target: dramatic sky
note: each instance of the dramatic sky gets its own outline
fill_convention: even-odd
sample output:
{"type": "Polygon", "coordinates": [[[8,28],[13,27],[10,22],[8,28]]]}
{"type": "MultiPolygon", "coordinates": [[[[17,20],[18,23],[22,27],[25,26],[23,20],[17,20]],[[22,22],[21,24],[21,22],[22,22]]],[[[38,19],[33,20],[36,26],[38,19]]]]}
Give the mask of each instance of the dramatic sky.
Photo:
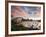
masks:
{"type": "Polygon", "coordinates": [[[11,14],[13,17],[20,16],[25,17],[23,16],[30,17],[40,17],[41,15],[41,7],[37,7],[29,6],[11,6],[11,14]]]}

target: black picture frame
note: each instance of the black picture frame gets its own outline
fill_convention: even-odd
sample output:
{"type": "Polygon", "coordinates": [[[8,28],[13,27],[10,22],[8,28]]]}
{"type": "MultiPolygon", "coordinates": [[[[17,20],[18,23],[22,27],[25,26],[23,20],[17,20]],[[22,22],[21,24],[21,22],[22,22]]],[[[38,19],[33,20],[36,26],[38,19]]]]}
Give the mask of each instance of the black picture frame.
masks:
{"type": "Polygon", "coordinates": [[[43,2],[31,2],[19,1],[5,1],[5,35],[6,37],[9,36],[17,36],[28,35],[36,35],[45,34],[45,3],[43,2]],[[8,17],[8,13],[9,15],[8,10],[8,3],[22,3],[26,4],[24,3],[29,4],[39,4],[43,5],[43,13],[44,11],[43,16],[43,32],[38,33],[34,33],[22,34],[8,34],[8,19],[9,21],[8,17]]]}

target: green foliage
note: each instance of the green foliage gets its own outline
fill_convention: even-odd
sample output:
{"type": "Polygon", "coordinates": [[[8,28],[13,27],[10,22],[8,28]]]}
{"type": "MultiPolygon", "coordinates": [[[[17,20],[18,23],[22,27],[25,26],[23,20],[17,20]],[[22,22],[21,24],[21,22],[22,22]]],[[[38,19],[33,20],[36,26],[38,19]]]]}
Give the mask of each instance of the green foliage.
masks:
{"type": "Polygon", "coordinates": [[[22,24],[18,26],[16,23],[12,22],[11,27],[11,31],[19,31],[23,30],[27,30],[29,29],[23,26],[22,25],[22,24]]]}

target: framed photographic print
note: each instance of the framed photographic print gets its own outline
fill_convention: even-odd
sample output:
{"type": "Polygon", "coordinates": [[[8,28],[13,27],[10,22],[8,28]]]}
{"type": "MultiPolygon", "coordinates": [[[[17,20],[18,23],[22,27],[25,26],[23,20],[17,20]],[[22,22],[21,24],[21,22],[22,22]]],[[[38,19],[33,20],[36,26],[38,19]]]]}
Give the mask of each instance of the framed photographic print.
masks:
{"type": "Polygon", "coordinates": [[[7,5],[6,8],[6,35],[17,35],[15,36],[22,35],[31,35],[44,34],[45,32],[45,4],[44,3],[36,2],[24,2],[20,1],[22,2],[18,1],[8,1],[6,5],[7,5]]]}

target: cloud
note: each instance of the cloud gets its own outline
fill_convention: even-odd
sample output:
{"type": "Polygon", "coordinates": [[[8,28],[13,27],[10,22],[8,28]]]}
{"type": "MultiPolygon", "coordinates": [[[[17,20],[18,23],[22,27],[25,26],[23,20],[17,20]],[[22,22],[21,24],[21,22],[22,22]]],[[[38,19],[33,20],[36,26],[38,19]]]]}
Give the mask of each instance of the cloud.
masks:
{"type": "Polygon", "coordinates": [[[41,12],[41,7],[37,7],[27,6],[12,6],[11,8],[11,12],[12,16],[24,16],[29,17],[27,16],[34,17],[39,16],[40,18],[41,12]]]}

